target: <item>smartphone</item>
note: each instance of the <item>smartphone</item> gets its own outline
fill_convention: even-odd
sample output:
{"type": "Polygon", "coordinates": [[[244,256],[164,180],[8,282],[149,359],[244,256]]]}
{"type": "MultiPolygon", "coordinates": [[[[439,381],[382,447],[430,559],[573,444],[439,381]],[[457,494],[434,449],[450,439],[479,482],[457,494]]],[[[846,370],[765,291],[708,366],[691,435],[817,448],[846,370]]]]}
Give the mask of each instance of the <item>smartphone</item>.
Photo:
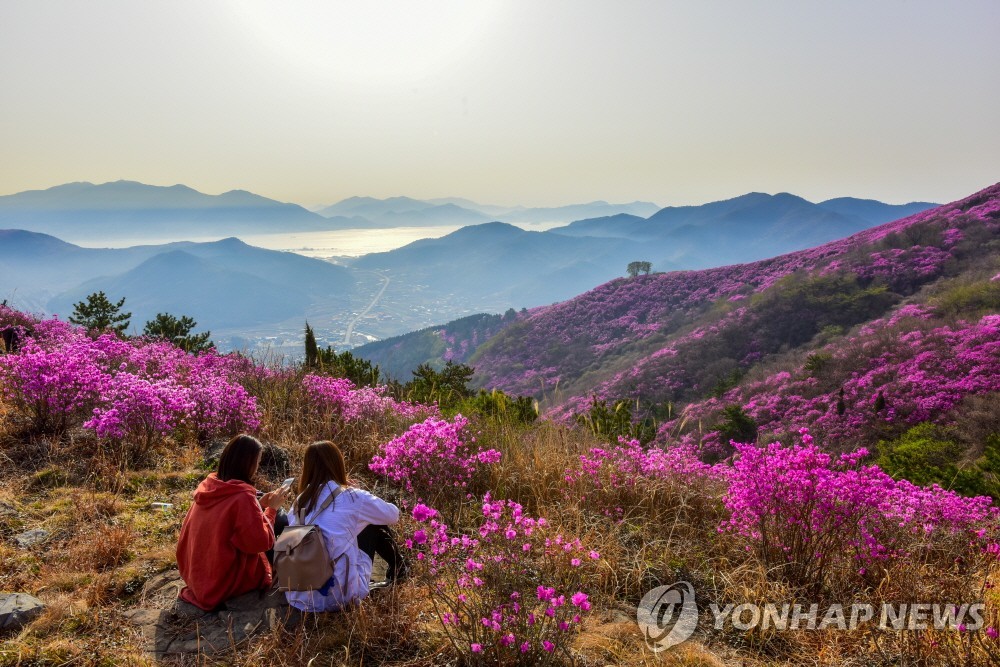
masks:
{"type": "Polygon", "coordinates": [[[281,485],[282,488],[285,488],[290,489],[295,481],[295,477],[293,477],[285,479],[281,485]]]}

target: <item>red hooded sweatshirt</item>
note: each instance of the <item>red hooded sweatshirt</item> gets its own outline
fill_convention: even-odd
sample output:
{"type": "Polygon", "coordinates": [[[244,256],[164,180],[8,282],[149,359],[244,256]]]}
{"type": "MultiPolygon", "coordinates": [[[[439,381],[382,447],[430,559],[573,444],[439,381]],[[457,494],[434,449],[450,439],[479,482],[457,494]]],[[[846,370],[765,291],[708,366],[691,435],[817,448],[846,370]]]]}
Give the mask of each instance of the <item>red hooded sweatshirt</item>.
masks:
{"type": "Polygon", "coordinates": [[[271,569],[264,552],[272,548],[275,540],[273,529],[275,510],[262,511],[252,486],[239,480],[221,481],[212,472],[199,486],[194,495],[194,501],[183,523],[176,552],[179,571],[186,585],[180,593],[180,598],[206,611],[213,610],[226,600],[250,591],[270,587],[272,580],[271,569]]]}

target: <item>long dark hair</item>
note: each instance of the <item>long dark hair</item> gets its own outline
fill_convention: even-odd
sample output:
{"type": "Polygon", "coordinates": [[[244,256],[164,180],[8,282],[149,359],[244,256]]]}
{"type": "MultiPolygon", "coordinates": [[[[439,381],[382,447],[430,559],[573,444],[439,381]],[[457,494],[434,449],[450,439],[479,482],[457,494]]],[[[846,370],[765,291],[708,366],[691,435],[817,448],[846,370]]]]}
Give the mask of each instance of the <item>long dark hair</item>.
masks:
{"type": "Polygon", "coordinates": [[[222,481],[238,480],[252,485],[251,480],[255,473],[263,450],[263,445],[255,438],[249,435],[241,434],[231,439],[222,451],[219,461],[217,473],[217,478],[222,481]]]}
{"type": "Polygon", "coordinates": [[[328,482],[333,481],[342,486],[350,485],[343,454],[337,445],[329,441],[318,441],[308,446],[305,451],[302,472],[298,482],[298,496],[294,502],[294,508],[299,520],[303,521],[315,508],[321,490],[328,482]]]}

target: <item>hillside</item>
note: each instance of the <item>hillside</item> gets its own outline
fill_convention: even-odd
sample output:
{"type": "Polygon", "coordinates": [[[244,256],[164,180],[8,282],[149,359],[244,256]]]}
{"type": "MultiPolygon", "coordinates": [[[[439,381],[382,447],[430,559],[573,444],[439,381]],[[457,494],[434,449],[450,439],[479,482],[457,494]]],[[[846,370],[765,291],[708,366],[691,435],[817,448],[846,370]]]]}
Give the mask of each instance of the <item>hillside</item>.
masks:
{"type": "MultiPolygon", "coordinates": [[[[263,365],[238,355],[188,354],[166,342],[92,334],[57,320],[36,318],[0,305],[0,328],[15,327],[22,333],[19,350],[0,354],[0,588],[18,594],[12,602],[31,605],[0,629],[0,662],[12,665],[129,665],[190,664],[294,667],[309,662],[338,665],[672,665],[687,666],[810,664],[822,653],[825,665],[941,664],[986,667],[994,665],[1000,619],[996,595],[1000,484],[988,488],[992,498],[889,475],[860,451],[840,458],[829,452],[839,446],[802,428],[789,443],[735,445],[739,455],[710,465],[689,445],[644,448],[638,440],[600,440],[586,428],[536,419],[497,393],[472,397],[449,409],[400,400],[382,386],[360,386],[312,367],[263,365]],[[195,613],[177,601],[183,570],[176,557],[178,538],[201,481],[216,468],[220,446],[237,433],[252,433],[265,443],[254,486],[271,491],[287,476],[301,476],[307,443],[329,436],[340,445],[353,483],[402,508],[393,530],[410,567],[408,576],[335,613],[299,614],[279,592],[254,590],[227,601],[225,610],[195,613]],[[665,655],[651,652],[638,610],[649,591],[680,581],[697,594],[698,604],[687,607],[692,635],[665,655]],[[839,609],[841,623],[803,631],[748,622],[735,606],[787,599],[815,600],[824,620],[839,609]],[[875,612],[846,627],[841,599],[875,612]],[[877,616],[887,608],[903,622],[928,623],[906,632],[877,616]]],[[[1000,452],[1000,433],[993,414],[977,422],[988,435],[990,455],[1000,452]]],[[[159,256],[149,261],[183,260],[195,271],[200,258],[159,256]]],[[[243,530],[222,520],[212,525],[216,532],[243,530]]],[[[372,574],[380,580],[386,565],[376,557],[372,574]]]]}
{"type": "Polygon", "coordinates": [[[504,327],[515,322],[518,314],[512,309],[503,315],[479,314],[455,320],[444,326],[435,326],[374,342],[356,348],[353,352],[356,356],[375,361],[386,376],[401,381],[409,380],[411,372],[423,363],[439,369],[445,362],[466,363],[480,344],[495,335],[504,327]]]}
{"type": "MultiPolygon", "coordinates": [[[[579,409],[591,394],[604,398],[633,400],[665,414],[670,404],[697,401],[764,366],[775,372],[792,360],[803,362],[792,353],[833,343],[846,349],[859,343],[851,328],[886,317],[902,304],[933,303],[957,299],[956,293],[982,294],[982,298],[951,312],[931,305],[933,317],[943,323],[961,316],[970,318],[967,324],[951,324],[960,329],[975,327],[981,315],[999,310],[991,277],[997,274],[1000,243],[1000,184],[965,199],[857,234],[844,240],[760,262],[694,272],[680,272],[613,281],[575,299],[551,307],[536,309],[480,348],[471,360],[484,385],[546,397],[550,405],[571,405],[579,409]]],[[[840,374],[863,373],[863,368],[843,367],[840,374]]],[[[966,389],[962,394],[992,390],[988,386],[966,389]]]]}
{"type": "MultiPolygon", "coordinates": [[[[994,325],[988,316],[1000,312],[999,282],[993,279],[1000,271],[1000,188],[999,184],[960,201],[873,228],[840,241],[762,261],[699,271],[685,271],[614,280],[569,301],[524,312],[489,340],[476,345],[446,324],[434,330],[463,350],[479,385],[537,397],[562,417],[585,411],[592,395],[611,401],[626,399],[662,423],[661,437],[693,436],[710,444],[719,440],[713,428],[725,406],[744,407],[760,425],[762,433],[780,435],[793,425],[816,423],[848,447],[898,433],[909,424],[928,419],[944,422],[966,396],[996,392],[1000,369],[974,360],[992,354],[989,344],[994,325]],[[964,349],[962,383],[947,379],[955,365],[945,360],[941,369],[923,369],[925,390],[936,382],[951,388],[948,400],[912,388],[901,374],[912,358],[923,359],[920,344],[930,349],[964,349]],[[882,339],[918,329],[924,332],[905,355],[901,350],[877,383],[868,374],[888,359],[856,353],[882,339]],[[845,390],[851,429],[829,424],[842,386],[845,390]],[[872,408],[880,390],[892,399],[891,411],[877,415],[872,408]],[[829,359],[818,382],[802,369],[812,353],[811,369],[829,359]],[[779,393],[799,407],[773,409],[779,393]],[[672,419],[690,404],[685,418],[672,419]],[[888,429],[877,426],[887,420],[894,425],[888,429]],[[805,392],[800,383],[816,385],[805,392]]],[[[360,348],[377,362],[383,358],[379,348],[360,348]]],[[[425,358],[434,353],[425,344],[418,356],[425,358]]]]}

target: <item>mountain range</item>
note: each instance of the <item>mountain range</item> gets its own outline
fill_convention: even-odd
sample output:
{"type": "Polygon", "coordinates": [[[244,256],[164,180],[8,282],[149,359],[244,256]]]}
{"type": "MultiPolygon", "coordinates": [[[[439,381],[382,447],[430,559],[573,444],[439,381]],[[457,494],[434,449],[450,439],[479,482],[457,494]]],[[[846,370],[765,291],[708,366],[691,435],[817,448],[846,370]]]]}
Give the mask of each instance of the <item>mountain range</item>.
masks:
{"type": "Polygon", "coordinates": [[[620,206],[599,202],[556,209],[486,207],[464,199],[350,198],[324,210],[322,215],[241,191],[209,196],[184,186],[160,187],[122,181],[100,185],[77,183],[0,198],[0,222],[21,228],[0,232],[0,296],[33,311],[68,313],[74,303],[96,290],[127,298],[136,322],[192,304],[190,315],[212,331],[252,331],[254,339],[270,338],[279,330],[291,342],[302,326],[294,322],[310,316],[331,344],[351,344],[351,332],[367,340],[387,338],[474,313],[542,306],[570,299],[623,274],[628,263],[646,259],[657,272],[741,263],[805,248],[875,225],[893,215],[930,206],[918,203],[897,207],[874,201],[845,198],[814,204],[793,195],[753,193],[721,202],[656,210],[655,205],[639,202],[620,206]],[[23,227],[55,227],[70,240],[99,238],[103,234],[176,238],[220,235],[223,230],[327,229],[339,225],[355,227],[440,221],[439,215],[476,221],[441,238],[420,240],[395,250],[334,263],[252,248],[232,237],[216,243],[179,242],[117,249],[88,249],[23,227]],[[529,231],[488,218],[501,214],[533,219],[618,210],[615,215],[584,219],[548,232],[529,231]]]}
{"type": "Polygon", "coordinates": [[[702,268],[763,258],[810,247],[933,207],[933,203],[915,202],[903,205],[891,205],[876,201],[847,198],[834,199],[816,204],[791,194],[750,193],[732,199],[695,206],[667,207],[646,218],[625,214],[580,220],[563,227],[553,228],[553,233],[575,236],[619,238],[642,242],[655,265],[682,268],[702,268]]]}
{"type": "Polygon", "coordinates": [[[591,203],[549,208],[504,207],[478,204],[466,199],[454,198],[423,201],[406,197],[386,198],[352,197],[314,212],[295,204],[281,202],[241,190],[235,190],[217,195],[204,194],[185,185],[155,186],[132,181],[122,180],[100,184],[78,182],[0,196],[0,227],[43,232],[79,242],[94,237],[122,237],[140,239],[179,239],[228,235],[406,227],[461,226],[500,220],[511,222],[570,222],[579,218],[622,213],[650,215],[659,208],[645,201],[618,205],[600,201],[591,203]]]}
{"type": "Polygon", "coordinates": [[[76,303],[95,291],[105,291],[111,298],[127,297],[126,310],[133,313],[132,323],[138,331],[159,312],[192,316],[203,330],[239,330],[262,325],[277,326],[287,319],[292,319],[297,329],[311,308],[349,310],[351,296],[355,288],[353,275],[348,269],[321,260],[253,247],[233,238],[207,243],[184,242],[119,249],[82,248],[43,234],[18,230],[0,230],[0,278],[7,289],[3,296],[22,308],[68,316],[76,303]]]}
{"type": "Polygon", "coordinates": [[[279,202],[246,191],[236,190],[217,195],[207,195],[183,185],[165,187],[148,185],[131,181],[117,181],[97,185],[83,182],[64,184],[44,190],[28,191],[0,197],[0,227],[42,232],[74,239],[96,238],[126,234],[132,237],[182,238],[232,234],[322,230],[331,227],[328,220],[297,205],[279,202]]]}

